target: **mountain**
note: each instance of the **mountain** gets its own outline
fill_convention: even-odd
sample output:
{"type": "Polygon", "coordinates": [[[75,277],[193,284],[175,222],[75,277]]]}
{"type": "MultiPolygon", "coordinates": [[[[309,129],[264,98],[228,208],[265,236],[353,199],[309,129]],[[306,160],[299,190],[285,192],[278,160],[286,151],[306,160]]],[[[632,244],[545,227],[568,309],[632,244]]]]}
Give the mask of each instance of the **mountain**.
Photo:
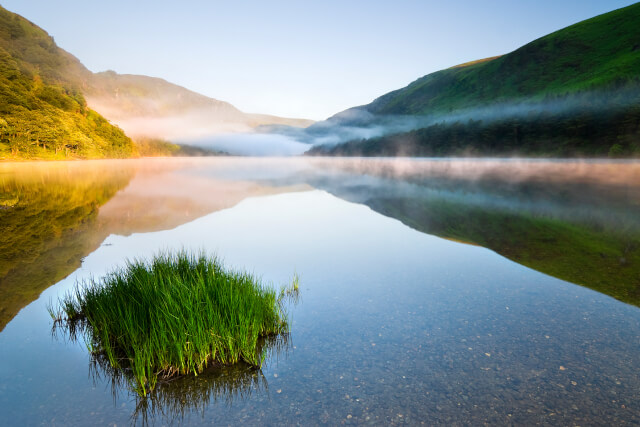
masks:
{"type": "Polygon", "coordinates": [[[84,92],[89,106],[99,111],[133,137],[147,137],[180,140],[191,139],[223,132],[248,132],[261,125],[284,125],[296,127],[306,127],[314,122],[310,120],[282,118],[274,116],[244,113],[229,103],[204,96],[162,79],[138,75],[118,74],[112,71],[107,71],[92,75],[84,81],[84,92]]]}
{"type": "Polygon", "coordinates": [[[379,97],[370,104],[348,110],[310,129],[312,134],[322,128],[351,127],[374,130],[374,136],[358,137],[351,132],[351,141],[343,145],[320,147],[312,151],[323,154],[412,155],[489,154],[566,155],[640,155],[640,7],[638,3],[576,24],[543,37],[505,55],[465,64],[426,75],[403,88],[379,97]]]}
{"type": "Polygon", "coordinates": [[[0,158],[31,157],[49,158],[80,157],[130,157],[135,151],[134,143],[120,129],[112,125],[98,113],[88,108],[78,82],[88,72],[76,58],[56,46],[53,40],[46,32],[27,20],[0,7],[0,158]]]}
{"type": "MultiPolygon", "coordinates": [[[[148,156],[150,147],[162,154],[176,152],[176,146],[158,139],[183,141],[222,132],[251,131],[261,125],[284,125],[304,128],[313,122],[309,120],[284,118],[266,115],[243,113],[230,104],[204,96],[161,79],[144,76],[121,75],[114,72],[92,73],[75,57],[57,46],[54,40],[44,30],[22,17],[0,7],[0,158],[80,158],[129,157],[141,154],[148,156]],[[129,136],[141,141],[140,150],[129,136]]],[[[190,154],[194,149],[180,150],[181,154],[190,154]]]]}

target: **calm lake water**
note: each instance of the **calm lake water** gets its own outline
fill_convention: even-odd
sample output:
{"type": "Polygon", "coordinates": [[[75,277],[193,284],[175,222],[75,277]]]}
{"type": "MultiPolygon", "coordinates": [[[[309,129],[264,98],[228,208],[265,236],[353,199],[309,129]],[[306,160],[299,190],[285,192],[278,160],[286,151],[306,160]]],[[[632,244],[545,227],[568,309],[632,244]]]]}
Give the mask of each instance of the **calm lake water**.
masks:
{"type": "Polygon", "coordinates": [[[0,164],[0,426],[40,425],[213,424],[270,424],[583,425],[640,424],[640,194],[640,164],[628,162],[581,162],[500,160],[284,159],[211,158],[0,164]],[[128,260],[175,248],[204,249],[221,257],[229,267],[255,272],[265,283],[286,284],[297,272],[301,285],[301,301],[290,309],[292,331],[285,344],[273,350],[260,371],[238,366],[172,381],[160,387],[145,401],[93,363],[83,342],[68,341],[62,332],[52,336],[52,323],[46,307],[86,278],[101,276],[128,260]]]}

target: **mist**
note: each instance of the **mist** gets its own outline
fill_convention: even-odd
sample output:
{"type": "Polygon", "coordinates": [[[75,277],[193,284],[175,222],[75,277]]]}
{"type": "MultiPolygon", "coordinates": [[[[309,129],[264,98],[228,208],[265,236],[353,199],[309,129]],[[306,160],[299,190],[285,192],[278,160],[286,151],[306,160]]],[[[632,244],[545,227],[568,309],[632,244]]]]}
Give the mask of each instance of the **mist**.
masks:
{"type": "Polygon", "coordinates": [[[99,112],[111,122],[124,130],[126,134],[134,139],[158,139],[222,151],[235,155],[262,156],[287,156],[300,154],[307,149],[286,136],[272,135],[262,135],[258,128],[265,126],[303,127],[311,125],[313,121],[297,118],[289,118],[260,114],[246,113],[226,102],[207,97],[161,79],[144,76],[118,74],[112,71],[95,74],[89,83],[92,87],[86,99],[89,106],[99,112]]]}
{"type": "Polygon", "coordinates": [[[211,150],[220,151],[233,155],[262,157],[267,156],[295,156],[300,155],[309,149],[309,145],[298,141],[286,135],[257,133],[225,133],[227,134],[213,135],[191,139],[176,139],[176,142],[211,150]]]}
{"type": "MultiPolygon", "coordinates": [[[[226,103],[193,95],[197,102],[181,93],[177,102],[185,108],[176,108],[167,97],[156,94],[152,97],[142,98],[120,95],[114,98],[98,97],[89,98],[91,106],[104,114],[133,138],[147,137],[156,138],[244,156],[290,156],[301,155],[313,147],[331,147],[347,142],[364,140],[409,132],[435,125],[464,124],[471,120],[481,122],[483,126],[502,120],[517,119],[530,120],[589,112],[605,112],[628,107],[638,102],[640,90],[619,90],[586,92],[562,98],[532,99],[523,99],[477,107],[461,109],[446,113],[419,115],[393,115],[375,114],[376,103],[343,111],[324,121],[315,123],[305,128],[309,121],[245,114],[226,103]]],[[[398,150],[408,145],[400,140],[398,150]]]]}
{"type": "Polygon", "coordinates": [[[374,104],[349,109],[337,114],[322,122],[316,123],[305,129],[289,129],[288,135],[313,146],[332,146],[351,141],[367,139],[408,132],[438,124],[466,123],[470,120],[481,121],[486,125],[500,120],[517,119],[534,119],[541,114],[549,117],[581,113],[606,112],[618,110],[637,104],[640,94],[640,90],[619,89],[621,90],[610,90],[590,91],[564,98],[536,99],[523,99],[457,110],[447,113],[420,115],[379,115],[372,111],[374,104]]]}
{"type": "Polygon", "coordinates": [[[211,135],[238,132],[251,132],[252,128],[240,124],[230,123],[204,123],[196,116],[188,116],[184,116],[161,118],[142,118],[136,117],[120,120],[115,123],[124,130],[127,135],[134,139],[139,138],[154,138],[166,140],[173,142],[203,138],[207,137],[211,135]]]}

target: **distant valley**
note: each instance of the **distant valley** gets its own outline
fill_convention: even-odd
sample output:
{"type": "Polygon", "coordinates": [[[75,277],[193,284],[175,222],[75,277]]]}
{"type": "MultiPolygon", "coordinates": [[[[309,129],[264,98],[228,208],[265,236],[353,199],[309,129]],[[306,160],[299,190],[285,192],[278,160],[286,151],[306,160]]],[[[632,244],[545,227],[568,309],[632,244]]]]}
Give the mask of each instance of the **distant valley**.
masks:
{"type": "Polygon", "coordinates": [[[229,103],[204,96],[159,78],[138,75],[118,74],[112,71],[91,74],[85,81],[85,95],[88,105],[122,128],[130,136],[134,138],[145,137],[160,138],[172,140],[191,139],[226,132],[249,132],[260,125],[284,125],[296,127],[306,127],[314,122],[310,120],[285,118],[267,115],[244,113],[229,103]]]}

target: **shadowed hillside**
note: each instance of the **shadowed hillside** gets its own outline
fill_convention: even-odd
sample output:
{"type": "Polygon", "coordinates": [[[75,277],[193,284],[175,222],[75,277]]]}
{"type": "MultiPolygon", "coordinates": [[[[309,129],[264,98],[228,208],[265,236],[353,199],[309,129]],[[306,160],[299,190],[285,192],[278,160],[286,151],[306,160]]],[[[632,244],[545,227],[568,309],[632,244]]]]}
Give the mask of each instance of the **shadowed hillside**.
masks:
{"type": "Polygon", "coordinates": [[[308,120],[283,118],[274,116],[244,113],[228,103],[205,96],[158,78],[136,75],[118,74],[112,71],[93,74],[86,82],[85,92],[89,105],[123,128],[133,138],[143,137],[162,138],[172,140],[201,137],[223,132],[248,132],[261,125],[285,125],[304,128],[314,122],[308,120]]]}

